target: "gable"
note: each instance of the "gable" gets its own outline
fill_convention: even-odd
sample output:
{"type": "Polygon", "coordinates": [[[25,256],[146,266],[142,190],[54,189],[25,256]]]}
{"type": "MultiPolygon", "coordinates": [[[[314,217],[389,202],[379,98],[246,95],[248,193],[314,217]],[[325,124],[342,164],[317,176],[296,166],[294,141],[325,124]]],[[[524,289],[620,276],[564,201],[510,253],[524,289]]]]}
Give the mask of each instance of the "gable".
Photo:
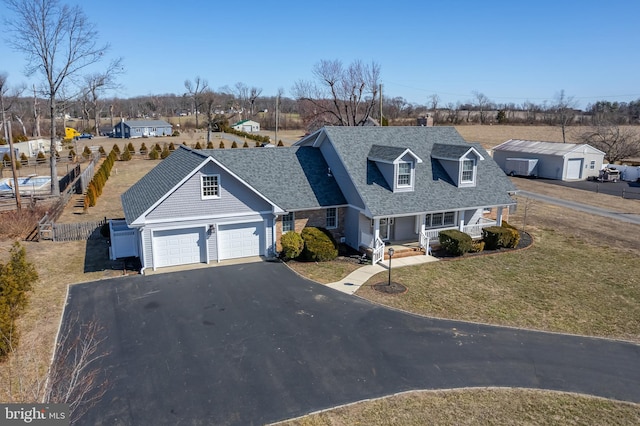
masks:
{"type": "MultiPolygon", "coordinates": [[[[509,205],[514,203],[508,194],[516,190],[509,179],[479,144],[468,144],[452,127],[326,127],[320,131],[330,142],[365,206],[365,214],[372,216],[398,215],[443,210],[450,210],[495,205],[509,205]],[[411,191],[393,193],[383,175],[384,163],[371,161],[369,156],[374,145],[408,149],[418,158],[431,160],[416,164],[415,173],[415,190],[411,191]],[[448,175],[440,161],[432,158],[432,153],[435,144],[439,144],[458,155],[467,155],[471,153],[486,160],[477,162],[477,179],[474,186],[461,188],[457,186],[448,175]]],[[[314,146],[324,139],[319,133],[310,135],[300,141],[295,145],[314,146]]],[[[383,155],[376,148],[373,152],[379,157],[383,155]]]]}

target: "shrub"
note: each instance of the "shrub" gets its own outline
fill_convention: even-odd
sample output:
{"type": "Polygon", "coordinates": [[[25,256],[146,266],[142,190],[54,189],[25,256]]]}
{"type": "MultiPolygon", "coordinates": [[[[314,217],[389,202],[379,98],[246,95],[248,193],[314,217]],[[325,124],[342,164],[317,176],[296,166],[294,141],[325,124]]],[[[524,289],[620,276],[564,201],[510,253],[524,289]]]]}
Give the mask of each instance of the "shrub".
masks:
{"type": "Polygon", "coordinates": [[[225,147],[224,142],[222,141],[220,141],[219,147],[220,149],[224,149],[225,147]]]}
{"type": "Polygon", "coordinates": [[[338,255],[338,251],[337,246],[330,233],[323,228],[308,227],[303,229],[301,235],[304,242],[304,248],[301,255],[303,259],[310,261],[329,261],[335,259],[338,255]]]}
{"type": "Polygon", "coordinates": [[[76,156],[76,154],[74,150],[72,148],[69,152],[68,157],[69,161],[74,161],[76,156]]]}
{"type": "Polygon", "coordinates": [[[160,156],[160,154],[156,149],[152,149],[149,153],[149,158],[153,160],[158,160],[160,156]]]}
{"type": "Polygon", "coordinates": [[[130,141],[127,146],[127,149],[132,155],[135,154],[135,149],[132,143],[130,141]]]}
{"type": "Polygon", "coordinates": [[[22,165],[28,165],[28,158],[25,153],[21,153],[20,156],[20,163],[22,163],[22,165]]]}
{"type": "Polygon", "coordinates": [[[173,138],[174,137],[180,136],[180,132],[178,130],[174,130],[172,134],[173,138]]]}
{"type": "Polygon", "coordinates": [[[261,142],[259,141],[255,141],[255,147],[261,147],[261,142]]]}
{"type": "Polygon", "coordinates": [[[195,146],[194,148],[198,150],[202,150],[202,147],[199,141],[198,141],[195,146]]]}
{"type": "Polygon", "coordinates": [[[14,138],[14,142],[24,142],[29,140],[27,136],[22,134],[15,136],[14,138]]]}
{"type": "Polygon", "coordinates": [[[483,251],[485,246],[485,242],[480,240],[481,241],[474,241],[472,242],[472,246],[470,252],[474,253],[478,253],[483,251]]]}
{"type": "Polygon", "coordinates": [[[249,146],[247,142],[245,141],[243,145],[243,148],[248,148],[249,146]]]}
{"type": "Polygon", "coordinates": [[[473,241],[470,235],[467,234],[458,230],[447,230],[439,232],[439,241],[442,247],[449,253],[456,256],[461,256],[472,250],[472,245],[473,241]]]}
{"type": "Polygon", "coordinates": [[[169,150],[168,146],[165,145],[161,153],[160,154],[160,158],[163,159],[167,158],[171,153],[169,150]]]}
{"type": "Polygon", "coordinates": [[[283,147],[284,145],[282,141],[283,140],[279,140],[278,144],[276,145],[279,147],[283,147]]]}
{"type": "Polygon", "coordinates": [[[140,152],[140,155],[146,155],[148,151],[148,149],[145,143],[143,142],[141,145],[139,152],[140,152]]]}
{"type": "Polygon", "coordinates": [[[489,250],[495,250],[504,247],[508,247],[508,244],[512,237],[510,232],[506,228],[499,226],[492,226],[483,229],[483,240],[485,243],[485,248],[489,250]]]}
{"type": "Polygon", "coordinates": [[[281,240],[282,249],[281,256],[283,260],[295,259],[302,253],[304,246],[304,242],[300,234],[299,234],[294,231],[290,231],[282,235],[281,240]]]}
{"type": "Polygon", "coordinates": [[[120,150],[119,146],[116,144],[115,143],[112,149],[116,154],[120,154],[121,151],[120,150]]]}
{"type": "Polygon", "coordinates": [[[511,238],[507,246],[506,247],[510,248],[514,248],[519,244],[520,238],[520,234],[518,230],[513,226],[505,221],[502,222],[502,227],[508,229],[510,234],[511,234],[511,238]]]}
{"type": "Polygon", "coordinates": [[[83,158],[88,159],[90,158],[92,153],[91,152],[90,148],[87,146],[85,146],[82,153],[83,158]]]}
{"type": "Polygon", "coordinates": [[[3,337],[0,340],[0,358],[4,358],[11,350],[17,346],[18,340],[18,330],[15,323],[18,318],[22,313],[28,302],[28,292],[32,290],[33,283],[37,281],[38,275],[34,265],[26,260],[26,250],[16,241],[10,250],[10,261],[6,264],[0,264],[0,335],[3,337]]]}
{"type": "Polygon", "coordinates": [[[11,159],[9,153],[4,153],[2,161],[3,161],[3,165],[6,164],[8,168],[11,164],[11,159]]]}
{"type": "Polygon", "coordinates": [[[99,148],[99,152],[102,157],[106,156],[106,152],[104,148],[102,147],[104,146],[100,146],[99,148]]]}
{"type": "Polygon", "coordinates": [[[170,144],[169,142],[168,150],[171,152],[175,151],[175,146],[173,142],[171,142],[170,144]]]}
{"type": "Polygon", "coordinates": [[[208,143],[207,141],[206,149],[214,149],[214,147],[213,142],[209,141],[208,143]]]}
{"type": "Polygon", "coordinates": [[[39,151],[36,158],[36,163],[39,164],[43,164],[46,162],[46,158],[45,154],[41,151],[39,151]]]}
{"type": "Polygon", "coordinates": [[[236,142],[237,141],[233,141],[232,146],[231,144],[231,148],[237,148],[238,146],[236,142]]]}
{"type": "Polygon", "coordinates": [[[121,154],[120,159],[122,161],[130,161],[132,158],[131,151],[130,151],[127,149],[121,154]]]}
{"type": "Polygon", "coordinates": [[[155,150],[159,152],[157,153],[161,152],[162,148],[160,147],[159,143],[157,143],[155,144],[153,149],[155,149],[155,150]]]}

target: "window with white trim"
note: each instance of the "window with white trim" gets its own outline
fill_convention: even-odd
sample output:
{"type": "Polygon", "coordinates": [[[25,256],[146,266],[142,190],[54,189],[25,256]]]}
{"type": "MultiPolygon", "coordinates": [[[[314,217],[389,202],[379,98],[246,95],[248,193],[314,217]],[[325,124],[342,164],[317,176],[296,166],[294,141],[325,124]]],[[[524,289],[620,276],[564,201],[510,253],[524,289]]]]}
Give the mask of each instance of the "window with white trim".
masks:
{"type": "Polygon", "coordinates": [[[455,225],[455,213],[453,210],[448,212],[442,212],[430,214],[426,214],[425,219],[425,226],[428,228],[434,228],[439,227],[450,226],[455,225]]]}
{"type": "Polygon", "coordinates": [[[294,225],[295,221],[294,212],[290,212],[282,216],[282,232],[283,234],[287,232],[295,230],[295,226],[294,225]]]}
{"type": "Polygon", "coordinates": [[[473,160],[465,159],[462,163],[462,172],[461,181],[466,183],[473,182],[474,180],[474,162],[473,160]]]}
{"type": "Polygon", "coordinates": [[[327,208],[326,211],[326,222],[325,227],[328,229],[333,229],[337,228],[337,208],[333,207],[335,208],[327,208]]]}
{"type": "Polygon", "coordinates": [[[202,199],[211,199],[220,197],[219,179],[219,175],[201,175],[201,189],[202,199]]]}
{"type": "Polygon", "coordinates": [[[590,161],[590,169],[593,170],[595,169],[595,161],[590,161]]]}
{"type": "Polygon", "coordinates": [[[404,187],[411,186],[411,163],[398,163],[397,186],[400,187],[404,187]]]}

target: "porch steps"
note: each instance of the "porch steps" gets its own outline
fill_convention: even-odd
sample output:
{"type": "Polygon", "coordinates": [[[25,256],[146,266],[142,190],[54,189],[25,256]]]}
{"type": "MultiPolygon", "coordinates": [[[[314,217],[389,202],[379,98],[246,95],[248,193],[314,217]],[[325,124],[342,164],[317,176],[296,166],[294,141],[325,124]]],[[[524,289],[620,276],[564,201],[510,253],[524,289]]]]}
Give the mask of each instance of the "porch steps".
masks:
{"type": "MultiPolygon", "coordinates": [[[[393,259],[414,256],[423,255],[423,257],[425,253],[423,249],[419,247],[393,246],[394,250],[393,259]]],[[[388,260],[389,258],[387,250],[385,249],[384,260],[388,260]]]]}

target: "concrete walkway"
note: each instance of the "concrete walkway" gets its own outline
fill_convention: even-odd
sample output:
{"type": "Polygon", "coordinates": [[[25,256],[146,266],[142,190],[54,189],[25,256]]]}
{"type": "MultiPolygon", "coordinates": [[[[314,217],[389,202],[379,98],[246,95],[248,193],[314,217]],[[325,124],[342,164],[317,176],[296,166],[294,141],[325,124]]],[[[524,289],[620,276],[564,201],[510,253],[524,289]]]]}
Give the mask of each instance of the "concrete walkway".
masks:
{"type": "MultiPolygon", "coordinates": [[[[374,265],[366,265],[353,272],[343,279],[339,281],[327,284],[327,286],[348,294],[354,294],[358,289],[362,285],[370,278],[376,274],[384,271],[388,271],[388,260],[374,265]]],[[[411,256],[393,259],[392,262],[392,268],[416,265],[429,262],[437,261],[438,259],[432,256],[424,255],[420,255],[418,256],[411,256]]]]}

